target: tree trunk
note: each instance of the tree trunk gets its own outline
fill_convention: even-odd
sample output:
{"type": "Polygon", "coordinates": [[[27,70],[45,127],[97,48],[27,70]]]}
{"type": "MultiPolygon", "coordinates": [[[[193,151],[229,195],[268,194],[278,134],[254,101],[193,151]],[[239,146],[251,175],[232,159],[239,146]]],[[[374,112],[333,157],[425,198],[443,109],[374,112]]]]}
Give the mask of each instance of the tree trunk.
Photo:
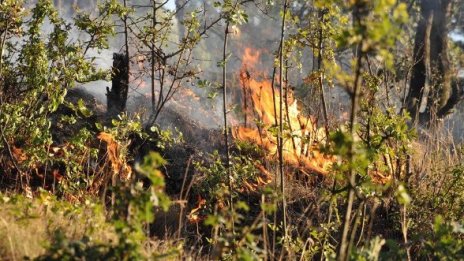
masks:
{"type": "Polygon", "coordinates": [[[112,87],[110,91],[107,86],[107,112],[110,117],[114,117],[122,112],[126,111],[126,104],[128,92],[129,74],[129,60],[126,54],[113,53],[113,58],[112,81],[112,87]]]}
{"type": "Polygon", "coordinates": [[[423,124],[427,124],[433,119],[442,118],[448,114],[459,101],[461,96],[459,86],[453,82],[452,67],[448,55],[448,41],[449,25],[451,16],[452,0],[422,0],[420,4],[421,11],[421,15],[416,32],[414,50],[414,63],[406,105],[414,121],[423,124]]]}

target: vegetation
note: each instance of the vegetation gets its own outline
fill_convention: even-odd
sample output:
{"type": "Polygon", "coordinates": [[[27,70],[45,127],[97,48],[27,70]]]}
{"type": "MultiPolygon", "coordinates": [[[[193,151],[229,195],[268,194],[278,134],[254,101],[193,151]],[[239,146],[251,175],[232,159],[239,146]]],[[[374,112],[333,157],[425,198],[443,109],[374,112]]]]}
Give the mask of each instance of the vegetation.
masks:
{"type": "Polygon", "coordinates": [[[355,0],[271,1],[188,1],[124,0],[78,1],[72,6],[65,1],[0,0],[0,236],[0,260],[143,260],[147,259],[298,260],[464,260],[464,172],[462,135],[452,135],[449,122],[461,122],[460,103],[463,97],[462,68],[462,4],[458,1],[355,0]],[[102,103],[84,91],[82,85],[104,81],[113,85],[106,88],[106,100],[102,103]],[[106,68],[97,61],[107,59],[105,50],[115,50],[113,68],[106,68]],[[217,128],[204,128],[217,118],[217,128]],[[188,118],[197,115],[199,123],[188,118]]]}

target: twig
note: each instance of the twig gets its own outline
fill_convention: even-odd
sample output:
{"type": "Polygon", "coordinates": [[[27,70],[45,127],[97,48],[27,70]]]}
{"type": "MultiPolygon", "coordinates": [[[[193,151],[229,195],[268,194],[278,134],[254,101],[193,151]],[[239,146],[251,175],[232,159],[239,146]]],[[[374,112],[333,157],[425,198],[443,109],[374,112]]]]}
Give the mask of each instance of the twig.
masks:
{"type": "Polygon", "coordinates": [[[280,79],[279,80],[280,84],[279,89],[279,124],[278,141],[279,159],[280,188],[282,200],[282,218],[283,224],[284,244],[287,240],[287,234],[286,209],[285,188],[284,169],[283,146],[283,85],[284,81],[283,80],[284,74],[283,70],[284,56],[284,49],[285,26],[286,16],[288,4],[288,0],[284,0],[283,13],[281,27],[281,31],[280,42],[281,48],[279,60],[279,75],[280,79]]]}
{"type": "Polygon", "coordinates": [[[233,196],[232,173],[230,165],[230,161],[229,138],[228,132],[227,113],[227,72],[226,74],[227,68],[227,56],[228,42],[229,28],[230,22],[227,18],[226,27],[224,33],[223,53],[222,68],[223,104],[223,109],[224,131],[224,136],[226,156],[226,168],[228,176],[228,183],[230,206],[232,221],[231,219],[232,227],[232,233],[235,234],[234,221],[234,215],[233,196]]]}
{"type": "Polygon", "coordinates": [[[4,145],[7,149],[8,155],[10,158],[12,162],[14,167],[18,172],[20,176],[21,186],[21,187],[23,186],[22,181],[22,176],[23,172],[20,167],[16,159],[13,154],[12,150],[4,134],[4,128],[0,128],[1,135],[4,145]]]}
{"type": "MultiPolygon", "coordinates": [[[[192,156],[190,156],[187,162],[186,170],[185,170],[183,179],[182,184],[179,200],[182,201],[187,197],[188,193],[182,193],[184,192],[185,184],[187,177],[188,172],[190,168],[190,165],[192,160],[192,156]]],[[[182,221],[184,206],[183,204],[180,204],[179,224],[179,225],[177,233],[177,237],[180,238],[182,226],[182,221]]]]}

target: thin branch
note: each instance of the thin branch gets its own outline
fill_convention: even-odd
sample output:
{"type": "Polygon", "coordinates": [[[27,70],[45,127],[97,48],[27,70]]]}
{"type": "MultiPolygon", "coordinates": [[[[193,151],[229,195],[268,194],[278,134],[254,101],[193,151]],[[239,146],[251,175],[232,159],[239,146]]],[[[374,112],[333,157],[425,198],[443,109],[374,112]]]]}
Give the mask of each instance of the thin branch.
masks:
{"type": "Polygon", "coordinates": [[[288,5],[288,0],[284,0],[283,13],[282,19],[280,40],[281,50],[279,60],[280,62],[279,67],[279,85],[280,83],[279,90],[279,127],[278,137],[279,162],[280,186],[280,190],[282,199],[282,217],[284,238],[284,242],[288,241],[287,240],[287,233],[286,206],[285,187],[284,168],[283,145],[283,89],[284,79],[283,81],[284,73],[284,56],[285,44],[284,40],[285,36],[285,28],[286,16],[288,5]]]}

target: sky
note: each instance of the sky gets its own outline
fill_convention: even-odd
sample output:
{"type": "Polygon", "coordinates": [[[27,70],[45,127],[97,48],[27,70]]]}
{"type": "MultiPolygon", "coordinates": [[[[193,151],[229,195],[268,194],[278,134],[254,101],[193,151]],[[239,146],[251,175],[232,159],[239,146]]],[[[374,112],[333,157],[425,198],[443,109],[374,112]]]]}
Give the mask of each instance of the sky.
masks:
{"type": "Polygon", "coordinates": [[[453,31],[455,32],[451,32],[450,35],[450,36],[453,41],[457,41],[464,42],[464,34],[463,34],[460,32],[453,31]]]}
{"type": "Polygon", "coordinates": [[[170,10],[175,10],[175,1],[173,0],[169,0],[165,7],[170,10]]]}

